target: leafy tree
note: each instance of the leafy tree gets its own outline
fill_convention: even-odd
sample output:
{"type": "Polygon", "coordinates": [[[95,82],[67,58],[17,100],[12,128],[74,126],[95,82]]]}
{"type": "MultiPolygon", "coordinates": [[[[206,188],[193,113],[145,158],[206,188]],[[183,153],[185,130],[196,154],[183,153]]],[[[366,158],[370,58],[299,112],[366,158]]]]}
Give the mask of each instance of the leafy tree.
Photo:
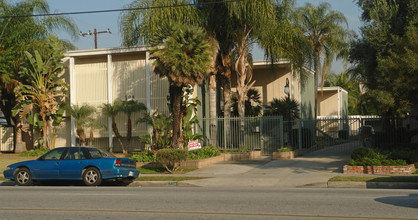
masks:
{"type": "Polygon", "coordinates": [[[70,115],[75,119],[76,123],[76,130],[77,136],[79,137],[82,146],[86,146],[86,140],[85,127],[91,123],[92,119],[91,117],[93,113],[95,113],[96,109],[94,107],[87,104],[82,104],[84,105],[76,105],[71,107],[71,106],[67,107],[67,111],[69,115],[70,115]]]}
{"type": "Polygon", "coordinates": [[[146,105],[135,100],[127,100],[126,98],[126,100],[122,102],[122,104],[121,111],[126,114],[128,118],[127,125],[127,135],[126,152],[123,153],[127,153],[128,149],[129,148],[132,136],[132,120],[131,118],[133,113],[145,111],[147,110],[147,107],[145,106],[146,105]]]}
{"type": "MultiPolygon", "coordinates": [[[[314,91],[318,91],[318,74],[322,75],[321,86],[322,88],[327,65],[328,66],[332,63],[328,61],[335,59],[334,58],[336,54],[338,58],[346,58],[348,49],[348,44],[347,40],[351,33],[348,29],[348,24],[345,17],[342,13],[336,11],[330,10],[330,3],[320,3],[317,7],[307,2],[304,7],[299,8],[297,14],[297,24],[301,29],[306,39],[310,45],[311,55],[307,56],[313,57],[314,75],[314,91]],[[323,60],[323,64],[321,66],[321,59],[323,60]],[[322,74],[320,69],[323,66],[322,74]]],[[[317,116],[317,92],[315,92],[315,119],[317,116]]]]}
{"type": "Polygon", "coordinates": [[[167,116],[162,113],[154,112],[154,113],[145,115],[144,117],[137,120],[137,123],[141,123],[144,122],[152,126],[152,135],[148,134],[144,136],[140,137],[140,141],[146,144],[150,144],[152,153],[158,150],[170,145],[172,134],[171,130],[172,128],[172,118],[167,116]]]}
{"type": "MultiPolygon", "coordinates": [[[[32,55],[36,49],[45,60],[50,55],[50,47],[48,44],[48,39],[51,31],[58,30],[63,30],[70,34],[74,38],[78,36],[78,29],[71,20],[63,16],[43,17],[31,17],[31,15],[41,13],[50,13],[48,5],[45,0],[31,0],[21,1],[13,4],[5,0],[0,0],[0,14],[5,17],[0,19],[0,94],[2,101],[0,104],[0,108],[6,118],[8,125],[15,127],[16,152],[24,151],[21,138],[22,133],[20,117],[16,117],[12,116],[12,109],[17,104],[16,97],[14,90],[21,80],[19,72],[22,72],[23,67],[28,65],[27,58],[24,51],[29,51],[32,55]],[[8,16],[16,16],[18,15],[29,15],[26,17],[6,17],[8,16]]],[[[71,48],[72,44],[60,40],[60,44],[67,48],[71,48]]]]}
{"type": "MultiPolygon", "coordinates": [[[[124,152],[128,151],[125,149],[121,139],[122,137],[119,132],[119,130],[116,123],[116,116],[121,112],[122,104],[123,106],[122,101],[118,100],[116,100],[112,103],[114,104],[107,103],[103,104],[101,108],[102,108],[102,111],[106,116],[111,118],[112,122],[112,128],[114,135],[115,133],[116,138],[120,145],[123,151],[124,152]]],[[[109,151],[112,152],[113,152],[113,145],[111,142],[109,151]]]]}
{"type": "Polygon", "coordinates": [[[367,94],[373,101],[377,103],[377,108],[381,110],[384,115],[397,115],[401,116],[405,115],[410,109],[418,104],[418,99],[416,95],[418,91],[417,67],[416,62],[418,55],[417,25],[418,21],[418,2],[411,0],[360,0],[356,2],[363,10],[362,18],[364,25],[361,30],[362,35],[352,43],[350,54],[350,62],[354,63],[355,67],[349,71],[354,76],[360,79],[367,89],[367,94]]]}
{"type": "Polygon", "coordinates": [[[38,51],[35,50],[34,56],[28,52],[25,53],[30,63],[29,68],[24,68],[21,77],[27,79],[27,84],[20,83],[15,89],[15,92],[17,97],[18,103],[14,108],[13,116],[16,116],[19,112],[25,119],[27,114],[34,112],[38,113],[41,121],[41,125],[40,129],[42,140],[42,148],[50,147],[47,142],[48,126],[48,121],[52,120],[52,115],[56,114],[58,109],[60,100],[65,96],[67,85],[63,80],[58,79],[58,75],[63,71],[63,67],[59,57],[63,57],[63,51],[58,49],[57,49],[56,53],[51,54],[50,58],[44,61],[38,51]]]}
{"type": "Polygon", "coordinates": [[[151,43],[155,48],[151,50],[151,58],[154,59],[155,73],[163,77],[167,77],[170,85],[169,91],[170,93],[170,106],[173,117],[173,136],[172,147],[182,149],[183,145],[182,132],[181,128],[183,115],[181,111],[183,92],[183,87],[196,84],[202,82],[208,71],[208,68],[211,61],[210,57],[211,53],[208,42],[206,39],[206,33],[202,29],[189,25],[169,24],[157,35],[151,43]]]}

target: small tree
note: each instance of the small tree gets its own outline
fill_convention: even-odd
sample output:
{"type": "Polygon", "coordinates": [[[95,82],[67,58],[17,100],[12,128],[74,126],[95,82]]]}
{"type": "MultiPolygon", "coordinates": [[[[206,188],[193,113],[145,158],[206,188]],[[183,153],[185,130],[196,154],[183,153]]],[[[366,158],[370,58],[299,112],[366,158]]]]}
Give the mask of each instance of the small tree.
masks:
{"type": "MultiPolygon", "coordinates": [[[[259,116],[261,113],[261,108],[260,104],[262,103],[260,99],[261,99],[260,92],[259,94],[258,90],[252,88],[248,91],[247,95],[247,99],[245,101],[245,116],[259,116]]],[[[232,113],[234,117],[235,116],[239,116],[238,113],[238,99],[236,95],[237,94],[234,94],[232,99],[233,103],[232,105],[233,109],[232,113]]]]}
{"type": "Polygon", "coordinates": [[[131,117],[133,113],[138,112],[142,112],[147,110],[147,107],[145,106],[146,105],[135,100],[128,100],[126,97],[126,100],[122,102],[122,104],[121,111],[126,114],[128,118],[127,125],[127,133],[126,152],[123,153],[127,153],[129,148],[132,136],[132,121],[131,117]]]}
{"type": "Polygon", "coordinates": [[[264,114],[264,115],[269,116],[283,115],[283,120],[289,121],[294,120],[299,118],[299,115],[300,111],[298,106],[299,106],[298,102],[293,99],[291,99],[287,97],[279,100],[280,99],[274,98],[273,100],[267,108],[268,108],[264,114]]]}
{"type": "Polygon", "coordinates": [[[154,113],[149,115],[145,115],[144,118],[137,119],[137,123],[142,123],[144,122],[152,126],[152,135],[148,134],[140,137],[140,141],[146,144],[150,144],[152,153],[170,145],[172,135],[171,131],[172,127],[172,118],[167,116],[162,113],[158,112],[154,112],[154,113]]]}
{"type": "MultiPolygon", "coordinates": [[[[116,137],[116,138],[120,145],[124,153],[126,151],[123,145],[121,138],[122,138],[117,127],[116,121],[116,117],[119,113],[121,110],[122,106],[122,102],[119,100],[115,100],[113,104],[107,103],[102,105],[102,111],[106,116],[111,118],[112,122],[112,129],[116,137]]],[[[113,145],[111,142],[109,151],[112,152],[113,152],[113,145]]]]}
{"type": "Polygon", "coordinates": [[[76,132],[78,137],[79,137],[82,146],[86,146],[86,137],[84,128],[92,121],[91,117],[94,112],[95,114],[96,109],[94,107],[87,104],[83,104],[82,106],[76,105],[72,107],[67,107],[67,111],[69,115],[70,115],[75,119],[76,123],[76,132]]]}

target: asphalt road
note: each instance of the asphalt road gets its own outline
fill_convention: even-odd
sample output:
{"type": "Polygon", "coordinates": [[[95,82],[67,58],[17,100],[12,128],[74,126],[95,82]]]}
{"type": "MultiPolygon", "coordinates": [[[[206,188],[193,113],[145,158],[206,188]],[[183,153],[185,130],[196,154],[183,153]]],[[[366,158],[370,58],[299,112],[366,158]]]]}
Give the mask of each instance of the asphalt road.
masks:
{"type": "Polygon", "coordinates": [[[336,189],[310,188],[288,188],[218,187],[111,187],[50,186],[19,187],[15,186],[2,186],[0,190],[0,219],[143,219],[302,219],[418,219],[418,194],[416,190],[336,189]]]}

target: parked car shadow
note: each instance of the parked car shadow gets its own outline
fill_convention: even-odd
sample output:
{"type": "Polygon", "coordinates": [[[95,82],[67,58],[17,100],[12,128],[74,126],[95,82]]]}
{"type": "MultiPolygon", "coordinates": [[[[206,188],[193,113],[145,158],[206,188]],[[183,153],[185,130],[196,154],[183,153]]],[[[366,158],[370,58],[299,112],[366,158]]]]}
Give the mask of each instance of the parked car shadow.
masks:
{"type": "MultiPolygon", "coordinates": [[[[32,186],[85,186],[85,185],[82,181],[70,180],[58,180],[60,181],[54,180],[45,180],[41,181],[35,181],[32,186]]],[[[99,186],[127,186],[133,181],[124,181],[110,180],[106,180],[99,186]]],[[[17,186],[15,182],[8,180],[10,181],[5,181],[0,183],[0,186],[17,186]]]]}
{"type": "Polygon", "coordinates": [[[399,196],[387,197],[379,198],[375,199],[375,201],[380,202],[386,204],[403,207],[412,208],[418,208],[418,202],[417,204],[418,198],[418,194],[411,194],[407,196],[399,196]]]}

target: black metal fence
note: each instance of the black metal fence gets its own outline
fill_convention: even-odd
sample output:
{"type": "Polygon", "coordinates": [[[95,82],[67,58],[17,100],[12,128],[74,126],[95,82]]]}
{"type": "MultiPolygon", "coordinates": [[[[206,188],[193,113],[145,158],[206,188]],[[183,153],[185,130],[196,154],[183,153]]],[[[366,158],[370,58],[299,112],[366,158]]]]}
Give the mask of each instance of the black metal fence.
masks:
{"type": "Polygon", "coordinates": [[[414,137],[418,128],[418,122],[416,118],[386,118],[376,117],[354,116],[342,119],[334,117],[322,118],[315,120],[306,120],[284,121],[281,116],[267,116],[262,117],[226,118],[208,118],[200,119],[200,125],[196,130],[196,132],[204,135],[204,145],[214,145],[226,151],[238,151],[261,150],[263,155],[268,155],[282,147],[286,146],[290,146],[303,152],[312,151],[326,147],[353,141],[362,141],[364,146],[375,147],[380,147],[383,145],[393,143],[418,143],[418,137],[414,137]]]}

